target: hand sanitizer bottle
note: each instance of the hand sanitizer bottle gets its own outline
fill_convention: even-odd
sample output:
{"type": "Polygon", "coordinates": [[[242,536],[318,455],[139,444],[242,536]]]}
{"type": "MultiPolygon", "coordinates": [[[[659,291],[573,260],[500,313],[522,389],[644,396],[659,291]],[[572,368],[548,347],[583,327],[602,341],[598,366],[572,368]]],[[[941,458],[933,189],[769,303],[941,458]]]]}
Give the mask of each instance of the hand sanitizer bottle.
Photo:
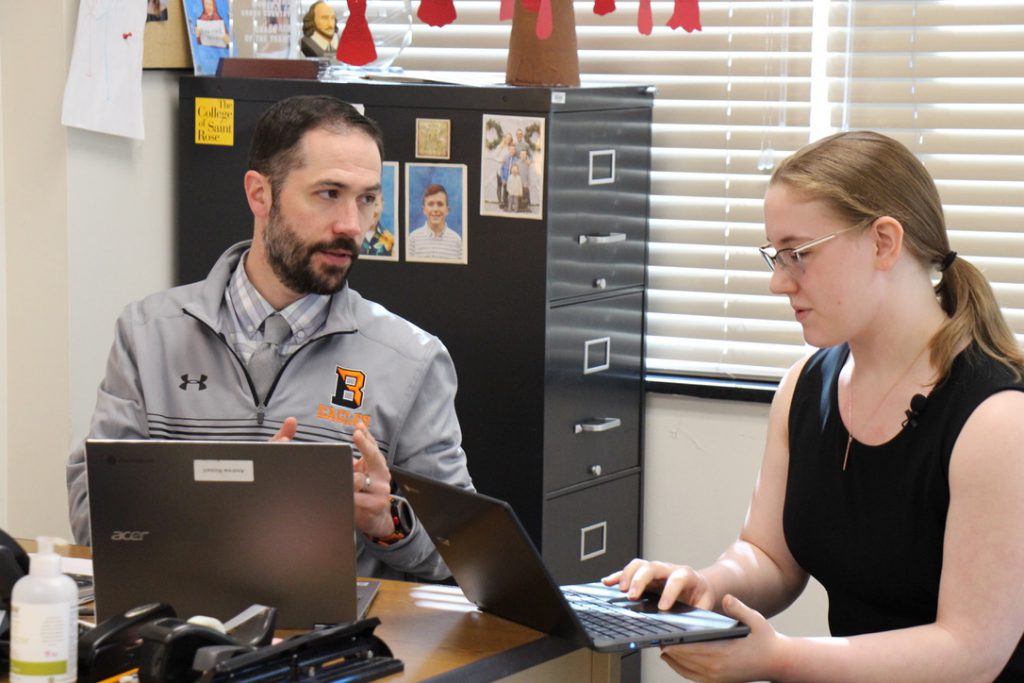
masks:
{"type": "Polygon", "coordinates": [[[75,681],[77,676],[78,590],[74,581],[61,572],[61,557],[54,552],[55,543],[65,544],[62,540],[49,537],[39,537],[37,552],[30,560],[30,572],[15,584],[12,593],[12,617],[10,647],[10,682],[15,683],[62,683],[75,681]]]}

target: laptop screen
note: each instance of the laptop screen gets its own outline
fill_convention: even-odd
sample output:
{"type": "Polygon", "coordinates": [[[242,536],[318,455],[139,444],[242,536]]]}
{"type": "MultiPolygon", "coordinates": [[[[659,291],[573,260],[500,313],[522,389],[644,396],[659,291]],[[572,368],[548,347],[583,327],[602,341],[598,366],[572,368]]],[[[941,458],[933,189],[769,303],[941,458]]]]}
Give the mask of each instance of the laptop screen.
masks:
{"type": "Polygon", "coordinates": [[[737,637],[749,634],[749,628],[726,616],[678,604],[674,609],[663,612],[656,607],[656,598],[647,597],[637,601],[627,600],[619,590],[595,584],[558,587],[511,507],[506,502],[394,467],[390,470],[400,493],[410,501],[466,597],[482,609],[533,628],[579,642],[600,651],[623,652],[666,644],[737,637]],[[566,590],[573,599],[570,606],[566,590]]]}
{"type": "Polygon", "coordinates": [[[112,441],[88,440],[86,446],[97,619],[104,620],[139,605],[155,602],[169,603],[182,619],[198,614],[227,619],[256,603],[278,608],[278,628],[302,628],[354,620],[356,613],[351,448],[340,444],[131,440],[112,441]]]}

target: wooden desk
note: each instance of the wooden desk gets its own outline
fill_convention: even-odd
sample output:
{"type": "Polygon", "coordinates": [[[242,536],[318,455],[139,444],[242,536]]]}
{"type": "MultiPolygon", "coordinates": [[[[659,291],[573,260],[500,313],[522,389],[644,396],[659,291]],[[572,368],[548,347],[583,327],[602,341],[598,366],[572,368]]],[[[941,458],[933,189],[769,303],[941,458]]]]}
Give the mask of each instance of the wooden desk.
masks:
{"type": "Polygon", "coordinates": [[[479,612],[456,587],[387,581],[382,581],[381,589],[369,611],[369,616],[380,617],[381,623],[376,632],[405,664],[405,673],[386,679],[390,681],[538,681],[583,681],[609,683],[619,680],[619,657],[600,654],[492,615],[479,612]]]}
{"type": "MultiPolygon", "coordinates": [[[[382,580],[380,590],[369,610],[368,616],[378,617],[381,623],[375,632],[391,649],[394,656],[404,662],[405,672],[383,680],[399,682],[428,681],[437,683],[503,680],[507,683],[543,683],[548,681],[560,683],[617,683],[620,678],[620,657],[601,654],[492,615],[479,612],[457,587],[382,580]]],[[[77,557],[90,557],[90,548],[73,546],[68,554],[77,557]]],[[[35,542],[18,539],[27,550],[35,551],[35,542]]]]}

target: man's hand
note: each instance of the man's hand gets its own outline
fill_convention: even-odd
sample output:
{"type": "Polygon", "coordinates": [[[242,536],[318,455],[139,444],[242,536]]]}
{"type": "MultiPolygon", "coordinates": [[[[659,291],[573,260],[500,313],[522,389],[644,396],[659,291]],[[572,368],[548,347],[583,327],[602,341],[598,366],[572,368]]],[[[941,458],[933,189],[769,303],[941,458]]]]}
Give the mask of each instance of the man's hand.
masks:
{"type": "Polygon", "coordinates": [[[354,434],[354,444],[363,457],[353,462],[353,481],[356,527],[367,536],[381,538],[394,533],[395,528],[390,509],[390,488],[391,477],[385,458],[380,452],[375,440],[364,426],[358,426],[354,434]]]}
{"type": "Polygon", "coordinates": [[[296,417],[287,417],[275,435],[271,438],[271,442],[287,442],[292,440],[296,434],[298,423],[296,417]]]}
{"type": "MultiPolygon", "coordinates": [[[[363,457],[353,461],[353,480],[355,525],[364,534],[371,537],[382,538],[395,532],[394,522],[391,516],[390,495],[391,476],[385,458],[380,452],[375,440],[365,427],[359,426],[354,433],[354,445],[363,457]]],[[[292,440],[296,434],[298,423],[296,418],[288,417],[277,432],[271,439],[272,442],[287,442],[292,440]]]]}

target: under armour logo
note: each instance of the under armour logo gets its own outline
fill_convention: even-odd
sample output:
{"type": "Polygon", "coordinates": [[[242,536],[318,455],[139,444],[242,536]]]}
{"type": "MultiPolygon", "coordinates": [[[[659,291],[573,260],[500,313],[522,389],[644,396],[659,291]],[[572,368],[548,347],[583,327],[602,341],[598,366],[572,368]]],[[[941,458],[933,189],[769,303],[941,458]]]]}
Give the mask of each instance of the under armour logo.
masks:
{"type": "Polygon", "coordinates": [[[182,383],[178,386],[182,390],[187,390],[190,385],[197,385],[199,391],[205,390],[207,387],[206,383],[207,377],[205,374],[201,374],[198,379],[191,379],[188,374],[181,375],[182,383]]]}

